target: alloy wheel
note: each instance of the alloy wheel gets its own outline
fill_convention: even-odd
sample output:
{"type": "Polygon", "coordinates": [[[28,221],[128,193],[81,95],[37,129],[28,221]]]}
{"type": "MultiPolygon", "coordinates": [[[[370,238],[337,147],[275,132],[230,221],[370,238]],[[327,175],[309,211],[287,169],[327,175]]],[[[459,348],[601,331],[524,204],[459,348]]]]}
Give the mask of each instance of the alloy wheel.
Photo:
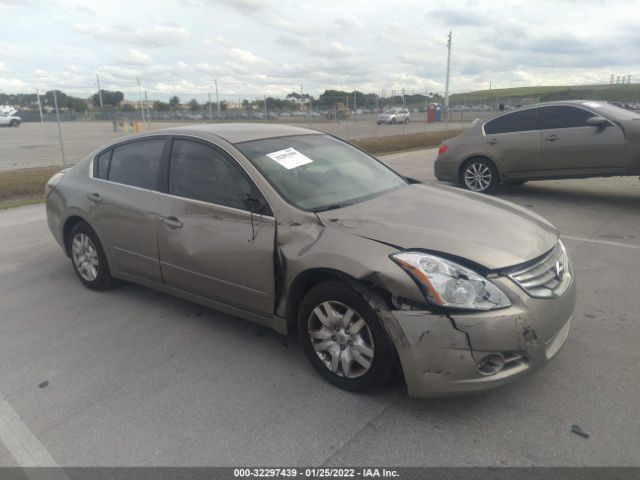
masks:
{"type": "Polygon", "coordinates": [[[88,235],[79,232],[74,235],[72,242],[72,255],[74,264],[78,272],[83,279],[89,282],[95,281],[98,275],[99,269],[99,260],[97,250],[88,235]]]}
{"type": "Polygon", "coordinates": [[[471,190],[477,192],[483,192],[491,185],[492,179],[492,173],[490,169],[486,164],[478,162],[479,163],[471,163],[465,170],[464,177],[465,185],[471,190]]]}
{"type": "Polygon", "coordinates": [[[373,362],[375,351],[373,336],[369,326],[359,313],[341,302],[331,300],[323,302],[312,310],[307,323],[309,336],[316,354],[326,368],[337,376],[352,379],[360,377],[369,371],[373,362]]]}

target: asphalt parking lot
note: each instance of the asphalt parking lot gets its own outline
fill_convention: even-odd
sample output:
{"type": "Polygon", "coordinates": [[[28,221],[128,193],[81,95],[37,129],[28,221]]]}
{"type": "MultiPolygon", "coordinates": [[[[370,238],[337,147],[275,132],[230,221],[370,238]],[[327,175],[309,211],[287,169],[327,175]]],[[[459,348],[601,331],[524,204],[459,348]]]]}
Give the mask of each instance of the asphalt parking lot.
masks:
{"type": "MultiPolygon", "coordinates": [[[[24,123],[18,128],[0,128],[0,171],[54,165],[62,165],[62,155],[56,123],[24,123]]],[[[345,139],[356,139],[383,136],[397,135],[462,128],[463,123],[458,122],[425,124],[419,116],[425,114],[414,114],[413,121],[406,125],[377,125],[373,115],[361,115],[356,121],[338,122],[323,121],[301,122],[291,118],[291,122],[280,122],[307,128],[317,129],[345,139]]],[[[66,164],[75,164],[101,145],[123,136],[133,134],[120,129],[114,132],[112,123],[99,121],[77,122],[63,122],[61,126],[66,164]]],[[[188,122],[156,122],[151,124],[151,129],[156,129],[177,126],[188,126],[188,122]]]]}
{"type": "MultiPolygon", "coordinates": [[[[275,334],[255,325],[127,283],[103,294],[89,291],[76,279],[69,262],[48,232],[42,204],[0,212],[0,465],[126,466],[347,465],[434,466],[640,466],[640,347],[638,276],[640,269],[640,180],[623,178],[536,182],[500,190],[496,195],[532,209],[559,226],[574,263],[578,285],[578,301],[568,342],[554,361],[526,379],[493,392],[469,397],[429,400],[409,399],[400,380],[381,392],[364,395],[348,393],[329,386],[314,372],[294,339],[275,334]],[[569,431],[577,424],[591,436],[586,439],[569,431]]],[[[433,149],[380,157],[404,173],[432,183],[433,149]]]]}

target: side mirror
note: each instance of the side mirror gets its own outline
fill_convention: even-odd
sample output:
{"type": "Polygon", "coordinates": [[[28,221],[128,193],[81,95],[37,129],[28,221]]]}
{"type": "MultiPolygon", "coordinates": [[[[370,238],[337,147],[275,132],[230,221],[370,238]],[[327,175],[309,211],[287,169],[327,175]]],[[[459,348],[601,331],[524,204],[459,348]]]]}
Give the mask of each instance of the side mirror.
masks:
{"type": "Polygon", "coordinates": [[[591,126],[604,127],[608,126],[609,125],[609,121],[605,118],[600,116],[595,116],[587,119],[587,125],[591,126]]]}
{"type": "Polygon", "coordinates": [[[248,210],[252,213],[262,213],[264,206],[264,201],[252,194],[249,193],[245,195],[244,203],[248,210]]]}

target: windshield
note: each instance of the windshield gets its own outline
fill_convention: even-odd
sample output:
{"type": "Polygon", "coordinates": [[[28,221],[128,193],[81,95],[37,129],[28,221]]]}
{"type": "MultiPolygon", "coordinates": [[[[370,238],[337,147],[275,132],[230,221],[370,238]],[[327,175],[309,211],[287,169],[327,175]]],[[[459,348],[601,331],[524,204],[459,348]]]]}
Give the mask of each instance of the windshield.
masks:
{"type": "Polygon", "coordinates": [[[305,210],[318,211],[332,209],[359,202],[400,186],[407,184],[406,180],[372,157],[352,146],[330,136],[316,134],[265,139],[241,143],[235,145],[261,172],[287,201],[297,207],[305,210]]]}

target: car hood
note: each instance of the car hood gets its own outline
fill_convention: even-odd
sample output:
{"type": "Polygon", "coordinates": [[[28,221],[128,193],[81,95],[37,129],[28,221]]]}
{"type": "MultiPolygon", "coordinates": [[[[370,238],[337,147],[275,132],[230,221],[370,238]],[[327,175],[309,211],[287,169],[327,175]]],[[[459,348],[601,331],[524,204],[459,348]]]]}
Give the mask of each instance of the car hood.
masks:
{"type": "Polygon", "coordinates": [[[396,246],[402,249],[424,249],[466,259],[492,270],[516,265],[536,258],[547,252],[557,243],[559,235],[555,227],[537,214],[511,203],[476,193],[459,191],[449,187],[431,186],[412,184],[392,191],[373,199],[339,209],[317,213],[325,225],[356,235],[396,246]]]}

